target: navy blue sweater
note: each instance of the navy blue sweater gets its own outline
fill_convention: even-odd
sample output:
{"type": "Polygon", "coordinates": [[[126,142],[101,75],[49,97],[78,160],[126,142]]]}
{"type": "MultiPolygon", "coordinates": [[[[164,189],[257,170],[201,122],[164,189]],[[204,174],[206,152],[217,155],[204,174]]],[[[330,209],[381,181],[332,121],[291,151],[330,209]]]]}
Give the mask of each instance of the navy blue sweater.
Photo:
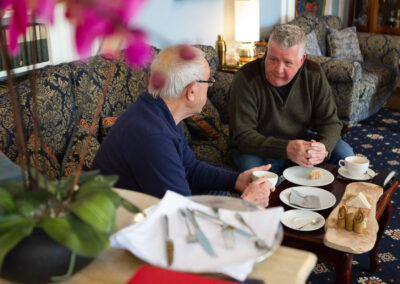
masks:
{"type": "Polygon", "coordinates": [[[218,168],[197,160],[189,146],[180,124],[176,125],[174,120],[168,108],[162,99],[155,99],[149,94],[145,92],[120,116],[103,141],[92,165],[92,169],[100,169],[102,174],[115,174],[120,175],[116,187],[137,190],[161,198],[168,189],[186,196],[194,194],[206,194],[211,190],[233,190],[238,174],[233,172],[218,168]]]}

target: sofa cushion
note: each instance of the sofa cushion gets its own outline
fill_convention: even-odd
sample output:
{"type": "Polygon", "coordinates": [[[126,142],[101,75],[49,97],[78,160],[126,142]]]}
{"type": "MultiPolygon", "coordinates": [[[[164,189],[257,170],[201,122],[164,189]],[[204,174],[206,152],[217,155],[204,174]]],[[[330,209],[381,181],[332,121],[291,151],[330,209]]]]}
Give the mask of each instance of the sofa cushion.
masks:
{"type": "MultiPolygon", "coordinates": [[[[59,162],[56,156],[50,146],[45,143],[40,141],[36,135],[32,134],[29,138],[26,144],[26,149],[29,162],[30,165],[35,166],[37,170],[43,174],[50,180],[55,180],[60,177],[61,167],[59,162]],[[39,161],[36,161],[35,156],[36,147],[38,150],[37,154],[39,161]]],[[[26,165],[26,160],[22,155],[18,154],[17,163],[21,166],[24,162],[26,165]]]]}
{"type": "MultiPolygon", "coordinates": [[[[67,142],[72,132],[75,121],[76,112],[71,75],[71,70],[69,64],[61,64],[56,66],[49,66],[37,71],[37,94],[38,112],[39,128],[41,141],[50,147],[58,159],[61,159],[65,152],[67,146],[67,142]]],[[[4,93],[0,94],[0,148],[11,160],[15,160],[17,156],[17,150],[13,116],[8,93],[6,90],[4,93]]],[[[25,141],[33,132],[33,105],[32,90],[30,80],[25,80],[16,85],[16,91],[22,115],[22,120],[25,127],[24,131],[25,141]]]]}
{"type": "Polygon", "coordinates": [[[185,122],[189,130],[192,135],[200,138],[211,139],[216,139],[220,136],[221,132],[221,124],[220,117],[218,111],[208,98],[207,101],[201,113],[197,114],[185,119],[185,122]]]}
{"type": "Polygon", "coordinates": [[[221,122],[225,123],[229,123],[229,114],[228,110],[229,92],[230,86],[233,79],[234,74],[229,73],[225,72],[217,71],[214,76],[216,81],[212,86],[208,88],[208,97],[217,109],[220,116],[221,122]]]}
{"type": "Polygon", "coordinates": [[[315,30],[318,41],[320,48],[322,54],[325,55],[327,54],[327,39],[328,27],[338,30],[342,28],[342,24],[340,18],[336,16],[328,15],[326,16],[321,16],[317,18],[317,22],[315,30]]]}
{"type": "Polygon", "coordinates": [[[322,55],[318,42],[315,32],[315,30],[312,31],[312,32],[306,35],[306,38],[305,53],[308,55],[322,56],[322,55]]]}
{"type": "Polygon", "coordinates": [[[388,85],[393,84],[396,78],[395,79],[396,73],[394,69],[389,66],[373,62],[362,62],[361,64],[363,71],[368,73],[375,77],[376,77],[376,84],[378,88],[388,85]]]}
{"type": "Polygon", "coordinates": [[[212,165],[229,169],[233,169],[230,165],[229,148],[228,143],[229,127],[226,123],[221,126],[221,135],[217,139],[211,140],[201,140],[193,138],[191,147],[198,160],[204,161],[212,165]]]}
{"type": "Polygon", "coordinates": [[[346,28],[342,30],[338,30],[328,27],[327,44],[328,44],[329,56],[337,58],[349,59],[352,60],[363,61],[363,60],[356,32],[356,28],[354,26],[352,27],[346,28]]]}
{"type": "MultiPolygon", "coordinates": [[[[73,172],[77,170],[83,150],[84,145],[89,134],[88,123],[82,119],[80,123],[76,128],[68,146],[68,148],[62,163],[62,171],[64,176],[67,176],[73,172]]],[[[87,150],[82,168],[83,171],[87,171],[90,170],[93,160],[100,146],[98,139],[92,134],[87,150]]]]}

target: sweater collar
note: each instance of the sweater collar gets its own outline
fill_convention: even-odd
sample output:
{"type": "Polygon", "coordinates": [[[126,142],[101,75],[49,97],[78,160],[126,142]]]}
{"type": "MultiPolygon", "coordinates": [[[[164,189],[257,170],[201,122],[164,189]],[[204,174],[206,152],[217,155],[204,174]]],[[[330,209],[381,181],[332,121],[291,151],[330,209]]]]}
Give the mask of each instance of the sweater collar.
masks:
{"type": "Polygon", "coordinates": [[[165,118],[168,122],[172,126],[176,129],[177,128],[179,124],[177,125],[176,126],[175,121],[168,107],[164,101],[160,98],[154,98],[151,94],[146,91],[146,92],[143,93],[141,97],[148,103],[154,105],[159,115],[165,118]]]}

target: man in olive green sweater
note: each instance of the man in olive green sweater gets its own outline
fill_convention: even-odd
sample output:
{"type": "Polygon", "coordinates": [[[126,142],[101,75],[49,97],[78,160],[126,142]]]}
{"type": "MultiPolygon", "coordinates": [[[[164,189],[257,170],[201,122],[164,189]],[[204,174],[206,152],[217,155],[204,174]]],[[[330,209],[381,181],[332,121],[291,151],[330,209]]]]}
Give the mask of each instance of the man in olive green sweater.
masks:
{"type": "Polygon", "coordinates": [[[229,106],[230,124],[230,135],[233,161],[240,171],[264,164],[272,163],[272,171],[279,172],[285,167],[294,163],[301,166],[310,167],[321,163],[325,160],[334,163],[347,156],[354,155],[352,148],[340,138],[342,124],[337,115],[336,105],[328,82],[320,66],[316,63],[307,59],[304,52],[305,42],[305,34],[299,27],[292,25],[279,25],[274,28],[270,36],[267,53],[264,57],[249,63],[242,67],[235,75],[231,86],[229,106]]]}

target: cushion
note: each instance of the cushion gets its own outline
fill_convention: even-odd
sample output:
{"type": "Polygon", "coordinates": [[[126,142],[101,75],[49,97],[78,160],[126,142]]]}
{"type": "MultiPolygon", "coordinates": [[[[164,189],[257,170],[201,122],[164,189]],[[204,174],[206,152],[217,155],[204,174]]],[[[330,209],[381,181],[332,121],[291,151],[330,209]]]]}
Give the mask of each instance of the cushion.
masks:
{"type": "Polygon", "coordinates": [[[115,123],[117,121],[117,117],[101,117],[100,122],[100,135],[99,140],[100,142],[104,140],[105,137],[108,133],[111,128],[115,123]]]}
{"type": "MultiPolygon", "coordinates": [[[[37,164],[36,169],[43,174],[50,180],[55,180],[60,177],[61,167],[57,158],[53,150],[36,136],[33,133],[29,138],[26,144],[26,148],[30,166],[31,165],[35,165],[34,154],[35,156],[35,149],[38,145],[38,153],[39,161],[37,164]]],[[[24,162],[26,166],[26,161],[19,152],[17,159],[18,164],[22,165],[24,162]]]]}
{"type": "MultiPolygon", "coordinates": [[[[89,134],[89,129],[86,121],[82,120],[81,121],[80,125],[77,126],[73,135],[70,141],[67,151],[63,160],[62,167],[63,176],[67,176],[73,172],[77,170],[80,160],[84,145],[89,134]]],[[[93,160],[100,146],[100,144],[96,137],[92,135],[84,160],[82,170],[86,171],[90,170],[93,160]]]]}
{"type": "Polygon", "coordinates": [[[322,55],[318,42],[314,29],[312,32],[306,35],[306,42],[305,49],[305,53],[309,55],[322,56],[322,55]]]}
{"type": "Polygon", "coordinates": [[[332,57],[352,60],[363,61],[363,58],[360,49],[356,31],[356,27],[352,27],[346,28],[342,30],[338,30],[328,27],[327,43],[329,52],[329,56],[332,57]]]}
{"type": "Polygon", "coordinates": [[[1,168],[0,175],[0,182],[8,181],[12,181],[19,182],[22,180],[22,174],[21,169],[18,165],[14,163],[0,151],[0,170],[1,168]]]}
{"type": "Polygon", "coordinates": [[[209,139],[211,140],[216,139],[220,136],[220,132],[221,126],[220,117],[218,111],[214,106],[208,98],[207,101],[201,113],[197,114],[185,119],[185,122],[189,130],[192,135],[197,137],[209,139]]]}

